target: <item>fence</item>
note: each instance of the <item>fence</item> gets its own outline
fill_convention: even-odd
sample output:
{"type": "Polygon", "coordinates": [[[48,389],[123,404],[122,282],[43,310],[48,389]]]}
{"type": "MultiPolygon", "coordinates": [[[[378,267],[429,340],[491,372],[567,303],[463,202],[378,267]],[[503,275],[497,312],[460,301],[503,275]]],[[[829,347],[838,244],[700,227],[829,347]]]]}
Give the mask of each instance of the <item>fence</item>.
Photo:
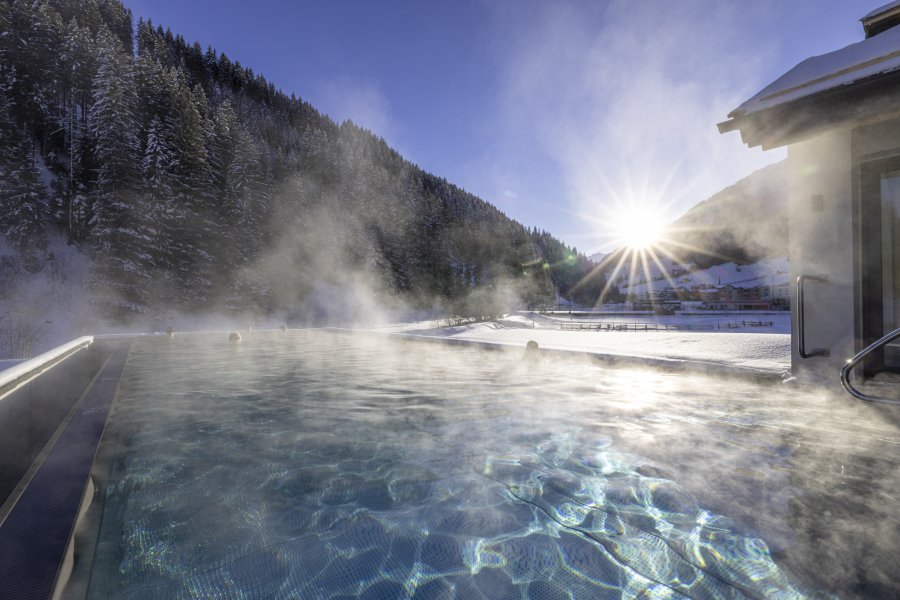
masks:
{"type": "Polygon", "coordinates": [[[674,324],[651,322],[646,323],[630,322],[566,322],[560,324],[560,329],[566,331],[577,331],[581,330],[596,331],[708,331],[720,329],[732,329],[746,327],[767,327],[773,325],[773,321],[742,321],[710,324],[674,324]]]}

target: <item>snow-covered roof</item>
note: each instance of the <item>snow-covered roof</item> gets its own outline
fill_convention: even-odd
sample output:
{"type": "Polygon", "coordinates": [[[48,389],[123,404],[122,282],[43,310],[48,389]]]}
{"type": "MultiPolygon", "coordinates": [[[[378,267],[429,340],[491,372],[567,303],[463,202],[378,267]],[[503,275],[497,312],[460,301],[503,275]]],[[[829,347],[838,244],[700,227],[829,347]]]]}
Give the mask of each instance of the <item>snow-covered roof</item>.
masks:
{"type": "Polygon", "coordinates": [[[860,19],[863,23],[874,20],[876,18],[896,9],[900,9],[900,0],[896,0],[875,9],[868,13],[860,19]]]}
{"type": "Polygon", "coordinates": [[[729,118],[740,117],[828,90],[847,85],[875,76],[900,69],[900,27],[895,27],[872,37],[833,52],[806,59],[728,114],[729,118]]]}
{"type": "Polygon", "coordinates": [[[717,125],[721,133],[740,129],[744,141],[752,146],[759,145],[769,148],[785,144],[849,120],[865,118],[896,107],[897,88],[900,84],[900,26],[891,26],[900,16],[900,0],[870,13],[882,29],[870,37],[835,51],[806,59],[727,114],[730,119],[717,125]],[[886,21],[877,21],[884,13],[886,21]]]}

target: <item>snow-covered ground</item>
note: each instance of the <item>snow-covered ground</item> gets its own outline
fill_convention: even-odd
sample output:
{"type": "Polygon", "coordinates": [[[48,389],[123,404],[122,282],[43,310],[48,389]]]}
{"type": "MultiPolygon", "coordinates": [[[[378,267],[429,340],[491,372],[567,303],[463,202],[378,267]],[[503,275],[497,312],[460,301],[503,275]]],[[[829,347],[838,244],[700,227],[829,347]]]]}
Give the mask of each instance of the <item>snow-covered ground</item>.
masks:
{"type": "Polygon", "coordinates": [[[618,325],[624,325],[629,329],[640,329],[641,325],[647,324],[649,329],[677,328],[682,330],[703,332],[714,331],[729,333],[790,333],[791,321],[790,313],[786,311],[707,311],[683,312],[670,316],[647,314],[601,312],[597,314],[587,314],[582,317],[571,317],[564,311],[552,315],[551,322],[560,330],[562,324],[580,325],[586,327],[596,324],[603,324],[603,329],[614,328],[618,325]]]}
{"type": "MultiPolygon", "coordinates": [[[[480,323],[452,326],[437,322],[404,323],[382,328],[378,330],[435,338],[461,340],[524,348],[528,341],[534,340],[543,349],[582,352],[607,356],[626,357],[640,360],[681,362],[692,365],[744,370],[768,374],[780,374],[790,369],[790,335],[786,333],[737,333],[724,329],[707,332],[673,331],[569,331],[560,329],[561,320],[532,313],[517,313],[492,323],[480,323]]],[[[681,317],[685,320],[694,317],[681,317]]]]}
{"type": "MultiPolygon", "coordinates": [[[[618,357],[657,365],[661,362],[672,365],[734,370],[767,375],[779,375],[790,369],[790,333],[760,333],[758,328],[732,329],[717,329],[706,331],[623,331],[563,330],[560,325],[580,321],[559,316],[548,316],[530,312],[521,312],[505,316],[497,321],[455,325],[446,319],[403,322],[364,330],[423,337],[438,340],[454,340],[504,346],[524,349],[528,341],[536,341],[541,349],[585,353],[608,357],[618,357]]],[[[655,317],[657,321],[689,323],[721,321],[734,318],[726,315],[697,317],[655,317]]],[[[780,319],[779,325],[768,329],[789,331],[789,316],[785,313],[755,317],[763,319],[780,319]]],[[[192,330],[218,330],[222,327],[193,327],[192,330]]],[[[0,363],[0,369],[13,366],[17,361],[10,361],[6,364],[0,363]]],[[[606,317],[605,321],[620,320],[624,317],[606,317]]],[[[647,322],[655,318],[639,317],[647,322]]]]}

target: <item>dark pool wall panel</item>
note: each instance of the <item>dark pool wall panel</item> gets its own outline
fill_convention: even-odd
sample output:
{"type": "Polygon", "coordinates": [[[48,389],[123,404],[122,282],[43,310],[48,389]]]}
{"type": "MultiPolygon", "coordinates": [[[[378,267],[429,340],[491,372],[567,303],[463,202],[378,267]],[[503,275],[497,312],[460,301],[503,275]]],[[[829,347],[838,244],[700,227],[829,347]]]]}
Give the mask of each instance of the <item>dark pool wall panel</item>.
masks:
{"type": "Polygon", "coordinates": [[[97,449],[128,355],[128,344],[120,345],[104,363],[101,370],[54,445],[0,528],[0,598],[14,598],[22,600],[47,600],[52,597],[55,583],[68,575],[61,570],[97,449]]]}
{"type": "Polygon", "coordinates": [[[91,346],[72,355],[15,391],[0,400],[0,505],[6,500],[96,374],[111,351],[108,345],[94,342],[91,346]]]}

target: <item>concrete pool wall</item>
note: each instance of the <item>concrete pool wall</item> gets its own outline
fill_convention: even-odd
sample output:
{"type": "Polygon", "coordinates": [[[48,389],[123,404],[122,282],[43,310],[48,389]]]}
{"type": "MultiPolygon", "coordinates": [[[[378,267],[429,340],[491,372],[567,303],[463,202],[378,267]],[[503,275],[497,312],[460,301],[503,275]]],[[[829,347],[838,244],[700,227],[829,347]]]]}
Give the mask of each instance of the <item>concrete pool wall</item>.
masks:
{"type": "MultiPolygon", "coordinates": [[[[0,506],[3,505],[94,376],[105,358],[105,352],[95,344],[92,337],[83,337],[0,373],[0,460],[0,506]]],[[[0,511],[0,522],[5,514],[0,511]]]]}

